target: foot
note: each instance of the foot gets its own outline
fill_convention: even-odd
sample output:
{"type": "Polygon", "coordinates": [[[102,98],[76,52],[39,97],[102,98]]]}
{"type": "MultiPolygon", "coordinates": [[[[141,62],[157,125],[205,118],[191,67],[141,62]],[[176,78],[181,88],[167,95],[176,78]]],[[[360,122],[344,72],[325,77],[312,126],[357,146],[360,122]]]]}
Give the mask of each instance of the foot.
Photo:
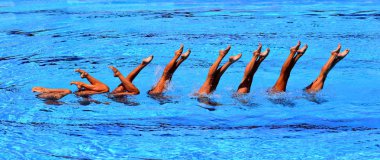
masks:
{"type": "Polygon", "coordinates": [[[76,85],[78,89],[78,90],[82,90],[82,86],[84,83],[83,82],[73,81],[69,84],[72,85],[76,85]]]}
{"type": "Polygon", "coordinates": [[[188,58],[191,52],[191,51],[189,48],[188,51],[183,54],[182,54],[181,58],[185,60],[186,59],[188,58]]]}
{"type": "Polygon", "coordinates": [[[229,51],[231,48],[231,47],[229,44],[228,47],[224,50],[220,50],[219,52],[219,56],[220,56],[224,57],[229,51]]]}
{"type": "Polygon", "coordinates": [[[81,74],[81,76],[80,74],[81,78],[84,78],[88,76],[88,73],[85,71],[80,69],[76,69],[75,72],[77,72],[81,74]]]}
{"type": "Polygon", "coordinates": [[[351,50],[348,49],[344,50],[345,51],[339,53],[336,58],[337,60],[338,58],[338,62],[339,61],[345,57],[350,51],[351,50]]]}
{"type": "Polygon", "coordinates": [[[254,53],[253,51],[254,56],[259,56],[261,52],[262,46],[262,45],[260,42],[256,51],[255,49],[254,53]]]}
{"type": "Polygon", "coordinates": [[[148,64],[153,60],[154,56],[152,55],[148,57],[144,59],[143,58],[142,64],[148,64]]]}
{"type": "Polygon", "coordinates": [[[237,54],[239,55],[232,56],[229,58],[229,62],[231,62],[231,63],[235,62],[241,58],[242,54],[242,53],[237,54]]]}
{"type": "Polygon", "coordinates": [[[114,73],[114,77],[119,77],[121,74],[118,69],[112,66],[109,66],[109,67],[114,73]]]}
{"type": "Polygon", "coordinates": [[[346,49],[346,50],[338,54],[338,58],[342,59],[343,58],[351,51],[348,49],[346,49]]]}
{"type": "Polygon", "coordinates": [[[301,44],[301,43],[299,40],[297,44],[298,45],[291,47],[290,52],[291,50],[291,54],[292,53],[298,52],[297,51],[299,48],[301,44]]]}
{"type": "Polygon", "coordinates": [[[268,53],[269,55],[270,49],[268,48],[265,50],[267,51],[261,52],[259,56],[261,57],[259,58],[263,58],[267,57],[268,53]]]}
{"type": "Polygon", "coordinates": [[[175,55],[181,55],[183,51],[184,46],[185,45],[181,44],[179,49],[175,51],[175,55]]]}
{"type": "Polygon", "coordinates": [[[32,90],[32,92],[35,92],[44,93],[48,91],[49,90],[43,87],[33,87],[32,90]]]}
{"type": "Polygon", "coordinates": [[[338,56],[339,53],[341,48],[341,44],[338,44],[337,48],[335,50],[331,51],[331,55],[336,56],[338,56]]]}
{"type": "Polygon", "coordinates": [[[306,43],[302,48],[297,50],[297,54],[304,54],[306,51],[308,47],[308,46],[306,43]]]}

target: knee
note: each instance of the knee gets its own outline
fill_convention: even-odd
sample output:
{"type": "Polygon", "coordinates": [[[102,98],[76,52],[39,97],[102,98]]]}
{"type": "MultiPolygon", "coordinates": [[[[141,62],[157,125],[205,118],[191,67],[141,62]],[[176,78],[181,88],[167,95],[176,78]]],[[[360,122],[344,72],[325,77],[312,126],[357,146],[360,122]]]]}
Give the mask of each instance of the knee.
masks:
{"type": "Polygon", "coordinates": [[[135,88],[131,93],[135,95],[141,94],[140,93],[140,92],[138,88],[135,88]]]}
{"type": "Polygon", "coordinates": [[[70,90],[66,90],[62,93],[67,94],[71,94],[73,92],[70,90]]]}
{"type": "Polygon", "coordinates": [[[106,84],[104,87],[104,92],[109,92],[109,88],[106,84]]]}

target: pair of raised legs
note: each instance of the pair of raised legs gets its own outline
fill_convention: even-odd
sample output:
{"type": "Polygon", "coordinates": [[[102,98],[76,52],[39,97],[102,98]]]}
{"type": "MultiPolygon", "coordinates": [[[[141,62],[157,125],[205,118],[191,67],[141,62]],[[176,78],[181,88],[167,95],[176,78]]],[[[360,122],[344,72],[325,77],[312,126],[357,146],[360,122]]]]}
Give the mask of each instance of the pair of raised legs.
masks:
{"type": "Polygon", "coordinates": [[[216,89],[221,77],[225,71],[226,71],[229,66],[241,58],[242,54],[240,53],[237,55],[229,57],[229,59],[223,66],[219,67],[220,64],[222,60],[227,54],[231,48],[230,44],[226,49],[222,50],[219,51],[219,55],[216,60],[210,68],[207,76],[206,80],[201,87],[198,92],[199,95],[209,94],[216,90],[216,89]]]}
{"type": "Polygon", "coordinates": [[[242,81],[238,87],[237,92],[237,93],[242,94],[249,93],[255,72],[256,72],[260,65],[265,59],[271,50],[268,47],[265,52],[261,52],[262,46],[259,42],[259,45],[257,49],[253,52],[253,56],[250,61],[247,65],[244,73],[242,81]]]}
{"type": "MultiPolygon", "coordinates": [[[[222,67],[218,68],[218,67],[222,60],[226,55],[229,51],[231,47],[229,45],[225,50],[221,50],[220,49],[218,58],[210,68],[206,80],[198,92],[198,94],[209,94],[216,90],[218,84],[222,75],[226,71],[229,66],[241,58],[242,54],[241,53],[237,55],[233,56],[232,55],[229,59],[222,67]]],[[[240,84],[237,91],[239,93],[248,93],[250,90],[251,85],[254,74],[257,70],[262,61],[264,61],[264,60],[269,53],[270,52],[269,47],[266,51],[262,52],[261,53],[262,46],[260,43],[257,49],[257,50],[253,52],[253,56],[252,58],[246,67],[242,82],[240,84]]]]}
{"type": "MultiPolygon", "coordinates": [[[[230,50],[230,46],[225,49],[219,52],[219,56],[212,66],[211,66],[206,80],[198,92],[200,94],[209,94],[213,92],[216,88],[222,75],[229,66],[240,58],[241,54],[234,56],[230,57],[229,61],[221,67],[219,69],[218,67],[220,63],[223,58],[228,52],[230,50]]],[[[302,57],[308,48],[307,44],[300,48],[302,42],[298,42],[296,46],[291,47],[289,56],[287,58],[282,67],[280,75],[274,86],[270,89],[272,93],[281,92],[285,92],[288,80],[290,76],[291,71],[300,57],[302,57]]],[[[253,56],[251,60],[247,65],[244,74],[243,79],[238,88],[236,92],[242,94],[249,93],[253,78],[254,75],[260,65],[264,60],[270,52],[269,48],[265,51],[261,53],[262,46],[260,43],[257,50],[253,52],[253,56]]],[[[349,53],[348,49],[340,53],[341,45],[339,44],[337,48],[331,52],[331,56],[327,62],[323,67],[318,77],[309,85],[304,89],[309,93],[317,92],[321,90],[329,72],[335,65],[349,53]]]]}
{"type": "Polygon", "coordinates": [[[166,66],[161,77],[157,83],[148,93],[149,94],[154,95],[158,95],[163,93],[167,88],[168,84],[171,80],[173,75],[176,70],[180,65],[183,62],[187,59],[191,52],[191,50],[189,49],[184,53],[182,54],[184,46],[182,44],[179,49],[175,51],[174,56],[171,60],[166,66]]]}
{"type": "Polygon", "coordinates": [[[153,57],[154,56],[150,56],[146,58],[145,58],[140,65],[136,67],[133,71],[129,73],[127,77],[124,77],[118,69],[112,66],[108,67],[111,68],[114,73],[114,77],[118,77],[121,82],[111,93],[114,97],[115,96],[136,95],[140,93],[139,89],[135,86],[132,82],[139,73],[144,68],[152,61],[153,57]]]}
{"type": "MultiPolygon", "coordinates": [[[[280,75],[274,86],[271,88],[271,92],[277,93],[278,92],[285,92],[287,83],[290,76],[291,71],[296,63],[299,59],[306,51],[308,47],[307,45],[306,45],[300,49],[299,48],[302,42],[298,42],[296,46],[295,46],[290,49],[290,53],[288,57],[282,67],[280,75]]],[[[346,51],[340,52],[341,48],[341,46],[339,43],[337,48],[331,52],[331,56],[330,57],[324,66],[323,66],[319,75],[310,85],[305,88],[305,92],[312,93],[320,91],[323,87],[325,81],[330,70],[342,59],[349,53],[349,49],[344,50],[346,51]]]]}

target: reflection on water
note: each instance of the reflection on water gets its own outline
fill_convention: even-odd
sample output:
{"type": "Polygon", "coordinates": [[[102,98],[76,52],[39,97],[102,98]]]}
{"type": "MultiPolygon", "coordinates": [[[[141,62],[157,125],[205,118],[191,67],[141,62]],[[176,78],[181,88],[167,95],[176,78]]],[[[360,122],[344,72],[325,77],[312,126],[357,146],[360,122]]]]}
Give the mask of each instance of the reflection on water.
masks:
{"type": "Polygon", "coordinates": [[[133,97],[132,99],[133,95],[129,96],[114,96],[110,95],[107,97],[114,101],[120,103],[122,103],[128,106],[136,106],[140,105],[140,103],[135,101],[135,100],[133,97]]]}
{"type": "Polygon", "coordinates": [[[214,106],[219,106],[223,105],[217,102],[213,99],[207,96],[202,96],[202,95],[197,98],[198,102],[211,106],[216,107],[214,106]]]}
{"type": "Polygon", "coordinates": [[[173,97],[163,94],[150,94],[146,97],[148,97],[156,101],[161,105],[163,105],[169,103],[178,103],[177,101],[173,100],[173,97]]]}

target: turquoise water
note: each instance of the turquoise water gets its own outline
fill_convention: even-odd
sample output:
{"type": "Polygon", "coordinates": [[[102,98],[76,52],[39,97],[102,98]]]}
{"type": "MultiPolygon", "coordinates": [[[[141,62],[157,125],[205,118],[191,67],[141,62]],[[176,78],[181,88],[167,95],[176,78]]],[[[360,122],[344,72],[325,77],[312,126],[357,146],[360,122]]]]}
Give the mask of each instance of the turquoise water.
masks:
{"type": "Polygon", "coordinates": [[[376,1],[354,2],[307,1],[303,3],[296,1],[235,1],[231,2],[201,1],[174,2],[170,1],[131,1],[127,2],[98,0],[94,1],[69,0],[52,2],[2,0],[0,4],[0,144],[0,159],[221,159],[380,159],[380,153],[380,58],[379,53],[380,3],[376,1]],[[55,105],[36,98],[30,89],[34,86],[76,89],[68,84],[74,80],[82,80],[73,69],[82,68],[114,89],[120,82],[106,66],[115,64],[125,75],[139,64],[141,59],[152,54],[156,57],[135,79],[134,84],[141,90],[142,94],[121,99],[109,99],[106,94],[92,96],[90,100],[68,95],[55,105]],[[243,57],[229,68],[222,78],[217,89],[211,99],[221,105],[211,106],[198,102],[192,95],[199,89],[206,77],[208,70],[220,50],[229,44],[233,45],[229,55],[243,52],[243,57]],[[163,69],[181,43],[192,50],[191,56],[177,70],[164,98],[151,97],[146,94],[160,76],[163,69]],[[309,45],[309,49],[293,69],[286,94],[271,96],[266,92],[275,82],[290,48],[299,40],[309,45]],[[306,95],[301,90],[313,81],[339,41],[344,48],[351,48],[350,54],[331,71],[322,92],[315,96],[306,95]],[[252,93],[240,98],[232,96],[241,81],[245,67],[259,41],[272,52],[261,65],[253,80],[252,93]]]}

